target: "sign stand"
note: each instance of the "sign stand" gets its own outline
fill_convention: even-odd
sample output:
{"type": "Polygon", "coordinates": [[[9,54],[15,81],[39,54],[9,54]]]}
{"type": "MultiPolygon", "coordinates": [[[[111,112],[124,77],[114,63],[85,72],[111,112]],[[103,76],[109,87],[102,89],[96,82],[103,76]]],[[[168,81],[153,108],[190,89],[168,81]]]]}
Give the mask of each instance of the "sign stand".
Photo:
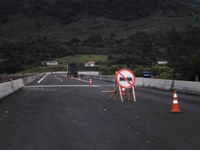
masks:
{"type": "MultiPolygon", "coordinates": [[[[114,90],[110,97],[109,96],[109,101],[111,101],[114,96],[114,101],[116,97],[116,93],[119,92],[120,98],[122,103],[124,101],[123,96],[121,91],[121,87],[118,85],[117,85],[114,90]]],[[[134,102],[136,102],[136,100],[135,89],[133,85],[130,90],[127,94],[125,98],[126,102],[128,100],[129,102],[130,98],[131,97],[132,97],[134,102]]]]}
{"type": "Polygon", "coordinates": [[[117,86],[119,87],[119,90],[121,102],[123,102],[123,99],[121,86],[117,86]]]}
{"type": "Polygon", "coordinates": [[[126,95],[125,100],[130,100],[130,97],[132,97],[134,102],[136,102],[135,87],[134,89],[135,77],[131,70],[126,69],[122,69],[120,70],[116,73],[115,80],[115,88],[113,92],[109,98],[109,101],[111,101],[114,96],[114,100],[115,98],[116,93],[119,91],[119,93],[121,101],[122,102],[124,101],[122,92],[122,88],[130,89],[128,93],[126,95]]]}
{"type": "Polygon", "coordinates": [[[135,89],[133,85],[125,98],[125,100],[130,100],[131,93],[132,93],[133,99],[135,103],[136,101],[135,89]]]}
{"type": "Polygon", "coordinates": [[[109,101],[111,101],[114,95],[114,100],[116,98],[115,95],[117,91],[118,87],[119,88],[118,84],[117,87],[115,84],[115,88],[113,92],[109,98],[109,101]]]}

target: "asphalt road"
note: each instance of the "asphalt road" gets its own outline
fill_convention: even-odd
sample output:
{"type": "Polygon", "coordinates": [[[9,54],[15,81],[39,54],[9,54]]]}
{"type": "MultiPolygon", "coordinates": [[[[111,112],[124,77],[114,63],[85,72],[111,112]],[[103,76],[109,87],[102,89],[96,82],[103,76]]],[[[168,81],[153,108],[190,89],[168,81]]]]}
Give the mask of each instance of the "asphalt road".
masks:
{"type": "Polygon", "coordinates": [[[58,74],[50,74],[21,89],[15,93],[0,100],[0,150],[200,150],[200,96],[194,95],[190,95],[178,93],[178,99],[182,113],[170,113],[171,109],[173,97],[172,92],[153,89],[136,87],[136,94],[137,102],[129,101],[121,102],[118,94],[115,100],[107,101],[110,95],[109,91],[114,89],[113,83],[94,80],[92,87],[89,87],[87,78],[80,82],[78,79],[70,79],[58,74]]]}

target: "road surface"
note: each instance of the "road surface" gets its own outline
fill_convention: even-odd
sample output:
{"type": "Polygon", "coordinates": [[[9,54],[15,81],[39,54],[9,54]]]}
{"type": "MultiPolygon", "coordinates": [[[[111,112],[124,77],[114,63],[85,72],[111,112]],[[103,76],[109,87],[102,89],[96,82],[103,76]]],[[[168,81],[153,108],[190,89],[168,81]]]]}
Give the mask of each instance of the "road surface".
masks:
{"type": "Polygon", "coordinates": [[[178,97],[181,113],[171,113],[173,94],[171,91],[165,91],[147,88],[136,87],[136,94],[137,102],[129,101],[121,102],[118,94],[115,100],[107,101],[110,95],[109,91],[114,89],[113,83],[94,80],[91,88],[89,85],[89,79],[82,79],[82,81],[75,79],[69,79],[61,74],[50,74],[21,89],[15,93],[0,100],[0,150],[200,150],[200,96],[184,94],[178,93],[178,97]]]}

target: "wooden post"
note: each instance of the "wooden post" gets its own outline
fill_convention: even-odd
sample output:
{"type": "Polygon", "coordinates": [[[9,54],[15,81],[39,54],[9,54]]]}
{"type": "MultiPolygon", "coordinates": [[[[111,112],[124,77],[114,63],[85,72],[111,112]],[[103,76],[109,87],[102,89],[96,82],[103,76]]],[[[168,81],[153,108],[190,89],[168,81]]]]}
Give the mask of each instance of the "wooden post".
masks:
{"type": "Polygon", "coordinates": [[[123,98],[121,88],[119,85],[119,90],[121,102],[123,102],[123,98]]]}
{"type": "Polygon", "coordinates": [[[133,87],[132,85],[132,89],[134,102],[136,102],[136,98],[134,85],[133,87]]]}
{"type": "Polygon", "coordinates": [[[135,103],[136,102],[136,98],[134,86],[133,85],[130,89],[130,90],[125,98],[125,100],[130,100],[130,96],[132,92],[133,99],[135,103]]]}
{"type": "MultiPolygon", "coordinates": [[[[118,85],[117,84],[113,92],[109,98],[109,101],[111,101],[114,96],[114,100],[115,99],[115,95],[117,92],[118,89],[119,91],[121,103],[122,102],[124,101],[122,93],[121,89],[122,91],[122,88],[118,85]]],[[[136,102],[136,100],[135,89],[133,85],[130,89],[130,90],[127,95],[126,94],[125,100],[128,100],[129,102],[130,98],[131,97],[132,97],[134,102],[136,102]]]]}
{"type": "Polygon", "coordinates": [[[116,93],[119,86],[116,86],[114,90],[114,91],[109,98],[110,102],[111,100],[116,93]]]}

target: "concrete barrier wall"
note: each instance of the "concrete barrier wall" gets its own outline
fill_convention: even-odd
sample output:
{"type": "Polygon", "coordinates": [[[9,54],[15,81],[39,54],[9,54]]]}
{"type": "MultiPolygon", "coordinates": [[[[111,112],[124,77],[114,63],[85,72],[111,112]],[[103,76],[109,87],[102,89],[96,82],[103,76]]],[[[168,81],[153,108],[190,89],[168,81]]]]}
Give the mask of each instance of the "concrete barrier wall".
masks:
{"type": "Polygon", "coordinates": [[[32,82],[36,79],[40,77],[42,75],[40,74],[32,76],[31,76],[24,78],[23,79],[23,84],[26,85],[31,83],[32,82]]]}
{"type": "Polygon", "coordinates": [[[11,93],[12,93],[13,90],[11,82],[7,82],[0,85],[0,98],[4,98],[3,97],[8,95],[11,93]]]}
{"type": "MultiPolygon", "coordinates": [[[[200,95],[200,82],[181,81],[177,80],[169,80],[155,79],[141,78],[137,77],[136,81],[135,86],[148,87],[160,89],[165,90],[175,90],[186,93],[196,94],[200,95]]],[[[0,99],[16,91],[26,85],[31,83],[32,82],[36,79],[42,76],[44,74],[40,74],[32,76],[31,76],[21,79],[15,80],[8,82],[0,84],[0,99]]],[[[94,79],[99,80],[107,81],[111,82],[115,82],[114,76],[98,75],[82,75],[85,77],[94,79]]]]}
{"type": "Polygon", "coordinates": [[[194,82],[180,81],[174,81],[174,89],[187,93],[198,94],[200,95],[200,82],[194,82]]]}
{"type": "Polygon", "coordinates": [[[173,80],[169,80],[155,79],[141,78],[137,78],[135,85],[137,86],[148,87],[156,88],[166,90],[172,90],[173,88],[174,82],[173,80]]]}
{"type": "Polygon", "coordinates": [[[32,82],[36,79],[40,77],[41,76],[43,75],[41,74],[37,74],[37,75],[26,77],[22,79],[19,79],[4,83],[0,84],[0,99],[18,90],[24,86],[31,83],[32,82]]]}
{"type": "Polygon", "coordinates": [[[16,91],[24,86],[23,80],[21,79],[16,79],[18,80],[11,81],[11,83],[13,91],[16,91]]]}
{"type": "Polygon", "coordinates": [[[78,74],[93,75],[98,75],[101,74],[97,71],[78,71],[78,74]]]}
{"type": "MultiPolygon", "coordinates": [[[[185,93],[196,94],[200,95],[200,82],[183,81],[177,80],[171,80],[155,79],[143,78],[137,77],[136,80],[135,86],[148,87],[160,89],[165,90],[176,90],[185,93]]],[[[115,82],[114,76],[96,75],[84,75],[85,77],[94,79],[107,81],[114,82],[115,82]]]]}

